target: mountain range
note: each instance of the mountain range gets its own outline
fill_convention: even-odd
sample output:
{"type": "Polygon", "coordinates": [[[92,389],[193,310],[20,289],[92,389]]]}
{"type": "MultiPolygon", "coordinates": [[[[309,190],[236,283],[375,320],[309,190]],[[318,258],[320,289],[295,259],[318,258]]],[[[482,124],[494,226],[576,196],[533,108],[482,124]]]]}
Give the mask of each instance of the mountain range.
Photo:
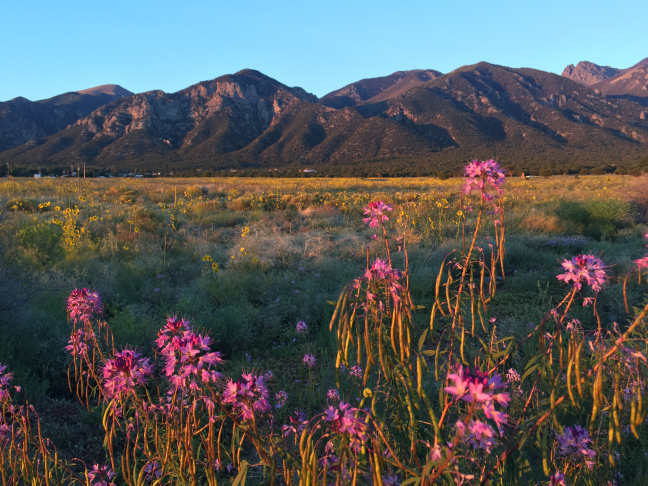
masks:
{"type": "Polygon", "coordinates": [[[383,166],[408,168],[430,173],[462,165],[466,159],[495,157],[521,169],[536,170],[544,164],[592,166],[611,164],[631,165],[648,154],[648,57],[629,69],[619,69],[587,62],[568,66],[561,76],[529,68],[512,68],[481,62],[443,74],[434,70],[400,71],[384,77],[363,79],[318,98],[301,88],[287,86],[255,70],[248,69],[197,84],[175,93],[156,91],[134,94],[116,85],[107,85],[35,102],[20,98],[0,103],[0,163],[28,167],[67,167],[83,163],[100,168],[158,171],[195,168],[210,169],[301,167],[352,167],[383,166]]]}

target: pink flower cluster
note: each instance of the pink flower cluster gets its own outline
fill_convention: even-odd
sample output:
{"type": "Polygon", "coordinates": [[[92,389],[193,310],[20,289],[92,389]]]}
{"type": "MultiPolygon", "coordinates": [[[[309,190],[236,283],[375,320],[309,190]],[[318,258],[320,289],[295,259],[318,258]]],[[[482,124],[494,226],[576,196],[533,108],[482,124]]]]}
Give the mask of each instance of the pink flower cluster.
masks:
{"type": "MultiPolygon", "coordinates": [[[[467,443],[473,447],[485,450],[489,453],[496,443],[495,438],[495,431],[488,423],[477,420],[473,420],[468,423],[468,432],[467,443]]],[[[463,421],[459,420],[456,424],[457,431],[462,438],[466,434],[465,425],[463,421]]]]}
{"type": "Polygon", "coordinates": [[[349,375],[356,378],[363,378],[364,374],[364,370],[359,366],[355,365],[350,368],[349,375]]]}
{"type": "Polygon", "coordinates": [[[566,272],[557,276],[558,280],[564,281],[566,283],[573,282],[576,289],[581,290],[583,282],[591,287],[594,292],[599,292],[606,279],[606,275],[603,263],[600,259],[592,255],[578,255],[569,260],[563,260],[562,266],[566,272]]]}
{"type": "Polygon", "coordinates": [[[308,328],[307,324],[303,321],[298,321],[297,325],[296,326],[296,331],[298,334],[302,334],[308,332],[308,328]]]}
{"type": "MultiPolygon", "coordinates": [[[[387,260],[376,259],[370,268],[366,269],[363,277],[355,280],[355,288],[359,288],[363,280],[370,284],[375,283],[385,284],[389,293],[396,302],[400,298],[400,294],[403,288],[399,281],[403,274],[399,270],[392,268],[387,260]]],[[[375,301],[376,297],[374,293],[367,291],[367,300],[371,302],[375,301]]],[[[372,289],[376,291],[379,289],[372,289]]]]}
{"type": "Polygon", "coordinates": [[[351,437],[351,446],[356,452],[367,439],[368,425],[361,419],[356,417],[360,409],[351,407],[349,403],[341,402],[336,406],[329,406],[325,413],[325,421],[329,423],[334,433],[347,434],[351,437]]]}
{"type": "Polygon", "coordinates": [[[302,364],[308,366],[309,368],[313,368],[314,367],[316,363],[316,359],[314,355],[310,354],[306,354],[303,358],[302,364]]]}
{"type": "MultiPolygon", "coordinates": [[[[487,418],[494,420],[498,428],[506,423],[509,417],[506,413],[495,409],[495,403],[502,407],[507,407],[510,401],[510,393],[496,393],[495,391],[501,389],[506,386],[499,375],[489,377],[487,373],[483,373],[476,369],[473,373],[469,373],[460,364],[456,373],[448,374],[448,379],[453,381],[455,385],[445,387],[445,392],[456,396],[460,399],[479,406],[487,418]]],[[[495,431],[488,423],[473,419],[468,425],[468,434],[467,442],[474,447],[489,451],[494,444],[495,431]]],[[[463,437],[466,431],[466,425],[460,419],[456,424],[457,432],[463,437]]]]}
{"type": "Polygon", "coordinates": [[[392,268],[389,264],[387,260],[376,259],[370,268],[365,271],[364,279],[368,281],[383,280],[397,280],[402,277],[402,273],[398,270],[392,268]]]}
{"type": "Polygon", "coordinates": [[[586,464],[589,469],[593,468],[594,463],[592,459],[596,456],[596,452],[588,447],[592,442],[588,432],[576,424],[574,427],[565,427],[562,435],[558,436],[559,455],[569,455],[580,459],[584,459],[586,464]]]}
{"type": "Polygon", "coordinates": [[[81,355],[85,355],[87,352],[87,347],[85,334],[83,329],[78,329],[71,334],[68,344],[65,348],[70,354],[74,356],[81,355]]]}
{"type": "Polygon", "coordinates": [[[101,465],[95,464],[92,469],[87,474],[90,486],[116,486],[111,482],[115,475],[109,465],[101,465]]]}
{"type": "MultiPolygon", "coordinates": [[[[647,254],[642,258],[634,261],[634,262],[640,270],[642,268],[648,270],[648,254],[647,254]]],[[[648,239],[648,233],[644,236],[648,239]]]]}
{"type": "Polygon", "coordinates": [[[73,290],[67,301],[67,312],[70,318],[76,323],[81,323],[88,322],[93,316],[101,314],[103,311],[102,301],[97,292],[91,292],[86,288],[73,290]]]}
{"type": "Polygon", "coordinates": [[[215,365],[225,363],[220,352],[210,352],[211,337],[195,334],[185,319],[174,316],[168,318],[166,325],[159,332],[156,341],[161,353],[166,358],[165,373],[172,385],[184,389],[188,386],[193,391],[200,389],[196,379],[201,379],[204,383],[215,382],[222,378],[222,374],[212,369],[215,365]]]}
{"type": "Polygon", "coordinates": [[[550,479],[549,486],[567,486],[567,485],[564,474],[558,471],[556,473],[552,475],[550,479]]]}
{"type": "Polygon", "coordinates": [[[336,389],[329,389],[327,393],[327,399],[331,400],[336,402],[336,401],[340,400],[340,398],[339,391],[336,389]]]}
{"type": "Polygon", "coordinates": [[[236,382],[230,380],[227,384],[223,393],[223,402],[232,404],[236,412],[240,415],[243,420],[249,420],[253,418],[255,412],[264,413],[268,412],[272,409],[268,400],[269,395],[267,387],[265,386],[263,377],[251,374],[243,374],[241,379],[236,382]]]}
{"type": "Polygon", "coordinates": [[[0,364],[0,403],[1,403],[9,399],[10,395],[9,394],[9,384],[13,377],[13,373],[5,373],[6,367],[0,364]]]}
{"type": "Polygon", "coordinates": [[[287,400],[288,399],[288,395],[284,390],[280,390],[280,391],[276,393],[275,398],[277,402],[275,406],[275,408],[279,409],[284,407],[287,400]]]}
{"type": "Polygon", "coordinates": [[[282,426],[283,437],[287,437],[293,434],[301,433],[309,424],[309,422],[306,418],[306,415],[302,412],[295,411],[294,415],[289,416],[289,423],[282,426]]]}
{"type": "Polygon", "coordinates": [[[384,214],[387,211],[392,211],[392,207],[382,201],[375,201],[370,203],[369,203],[368,207],[364,207],[364,215],[367,216],[363,220],[365,224],[369,224],[369,226],[375,228],[384,222],[389,220],[388,216],[384,214]]]}
{"type": "Polygon", "coordinates": [[[482,161],[475,160],[465,167],[465,175],[466,181],[463,187],[463,192],[467,195],[473,190],[478,190],[482,198],[489,201],[495,197],[487,191],[495,190],[500,196],[502,193],[501,187],[505,181],[505,176],[503,171],[495,160],[491,159],[492,160],[482,161]]]}
{"type": "Polygon", "coordinates": [[[115,358],[107,360],[103,370],[104,387],[107,398],[111,399],[115,398],[119,399],[131,393],[136,385],[140,385],[145,383],[148,376],[152,374],[153,367],[149,363],[149,359],[141,357],[141,354],[129,349],[125,349],[121,352],[115,354],[115,358]]]}

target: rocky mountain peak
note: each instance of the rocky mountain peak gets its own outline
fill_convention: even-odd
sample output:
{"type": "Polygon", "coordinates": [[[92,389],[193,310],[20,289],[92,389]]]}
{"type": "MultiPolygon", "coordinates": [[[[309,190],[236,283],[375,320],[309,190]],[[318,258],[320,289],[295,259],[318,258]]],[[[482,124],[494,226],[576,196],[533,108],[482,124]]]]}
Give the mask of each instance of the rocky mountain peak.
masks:
{"type": "Polygon", "coordinates": [[[611,78],[619,74],[622,70],[608,66],[601,66],[588,61],[581,61],[575,67],[572,63],[564,69],[562,76],[563,76],[586,86],[590,86],[603,80],[611,78]]]}

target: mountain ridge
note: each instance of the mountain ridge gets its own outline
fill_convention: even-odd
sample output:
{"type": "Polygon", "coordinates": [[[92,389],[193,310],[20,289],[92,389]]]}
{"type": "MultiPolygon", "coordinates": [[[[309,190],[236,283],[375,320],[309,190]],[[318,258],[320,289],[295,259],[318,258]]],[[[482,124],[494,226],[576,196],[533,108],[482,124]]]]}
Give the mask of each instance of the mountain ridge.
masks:
{"type": "Polygon", "coordinates": [[[440,169],[476,157],[502,157],[531,167],[548,158],[563,164],[584,160],[594,163],[638,159],[648,153],[648,112],[634,100],[607,95],[593,85],[585,86],[568,77],[529,68],[513,68],[482,62],[443,74],[433,70],[398,71],[387,76],[360,80],[319,98],[299,87],[290,87],[258,71],[246,69],[195,84],[172,94],[157,90],[123,97],[98,107],[63,130],[0,153],[0,161],[26,165],[55,166],[83,163],[106,168],[137,166],[153,169],[162,167],[226,169],[230,168],[357,164],[399,161],[440,169]]]}

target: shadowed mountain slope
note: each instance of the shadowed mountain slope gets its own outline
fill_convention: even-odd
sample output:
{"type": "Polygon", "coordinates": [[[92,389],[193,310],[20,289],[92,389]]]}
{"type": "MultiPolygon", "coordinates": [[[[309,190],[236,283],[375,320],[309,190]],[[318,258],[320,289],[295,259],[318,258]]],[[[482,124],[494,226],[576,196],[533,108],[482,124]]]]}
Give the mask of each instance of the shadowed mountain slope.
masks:
{"type": "Polygon", "coordinates": [[[118,85],[105,85],[77,92],[69,92],[44,100],[33,102],[21,97],[5,102],[0,102],[0,152],[58,132],[90,113],[97,108],[125,96],[134,94],[118,85]]]}

